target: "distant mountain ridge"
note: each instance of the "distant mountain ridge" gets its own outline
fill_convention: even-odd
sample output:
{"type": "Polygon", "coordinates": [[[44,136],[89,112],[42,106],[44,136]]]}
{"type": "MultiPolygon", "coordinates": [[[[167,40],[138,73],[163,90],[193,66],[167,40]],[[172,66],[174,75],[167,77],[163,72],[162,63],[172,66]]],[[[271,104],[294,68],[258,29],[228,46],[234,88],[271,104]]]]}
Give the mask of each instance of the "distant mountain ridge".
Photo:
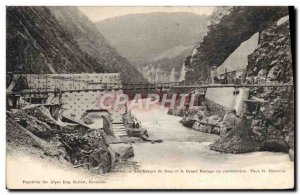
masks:
{"type": "Polygon", "coordinates": [[[195,44],[199,39],[201,40],[205,33],[208,16],[182,12],[174,13],[170,13],[154,12],[156,13],[136,14],[131,14],[107,19],[96,23],[97,27],[106,39],[125,57],[135,65],[139,66],[141,64],[152,61],[162,53],[175,47],[183,45],[187,46],[195,44]]]}
{"type": "Polygon", "coordinates": [[[162,53],[153,59],[155,61],[157,61],[163,59],[171,59],[176,57],[186,52],[191,53],[194,47],[194,45],[190,45],[186,46],[182,45],[178,45],[180,46],[177,46],[166,51],[162,53]]]}

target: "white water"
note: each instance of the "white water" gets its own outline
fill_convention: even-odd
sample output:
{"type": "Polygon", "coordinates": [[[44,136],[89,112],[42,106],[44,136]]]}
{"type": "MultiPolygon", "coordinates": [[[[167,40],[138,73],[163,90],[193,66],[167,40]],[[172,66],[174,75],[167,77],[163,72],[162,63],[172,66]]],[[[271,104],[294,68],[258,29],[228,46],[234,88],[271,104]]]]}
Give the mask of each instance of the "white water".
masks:
{"type": "Polygon", "coordinates": [[[184,80],[185,78],[186,72],[185,67],[184,63],[181,69],[179,80],[178,79],[179,82],[184,80]]]}
{"type": "Polygon", "coordinates": [[[153,188],[195,188],[199,189],[211,188],[215,189],[234,188],[240,189],[259,188],[265,189],[270,188],[289,188],[293,186],[293,175],[294,173],[293,164],[289,159],[288,155],[283,153],[263,152],[256,152],[245,154],[223,154],[209,150],[209,144],[220,137],[216,135],[203,133],[182,126],[179,122],[181,118],[176,116],[167,115],[167,109],[162,110],[157,106],[150,111],[140,110],[133,110],[133,112],[142,123],[143,127],[147,128],[151,138],[158,139],[163,139],[163,143],[158,143],[154,144],[148,143],[139,143],[133,144],[135,155],[132,160],[139,162],[141,170],[162,170],[162,174],[139,174],[134,177],[133,182],[138,183],[140,187],[153,188]],[[276,173],[268,173],[269,169],[284,170],[284,172],[276,173]],[[237,173],[225,173],[229,170],[241,170],[247,172],[237,173]],[[252,173],[253,170],[260,170],[265,169],[267,173],[252,173]],[[202,172],[199,173],[200,170],[205,170],[212,171],[212,173],[202,172]],[[170,173],[169,170],[178,170],[178,173],[174,172],[170,173]],[[197,172],[192,174],[191,170],[197,172]],[[219,174],[215,171],[221,171],[219,174]]]}
{"type": "Polygon", "coordinates": [[[171,70],[170,77],[169,81],[171,82],[175,82],[176,81],[175,74],[175,68],[174,68],[171,70]]]}
{"type": "Polygon", "coordinates": [[[154,167],[159,168],[172,167],[176,168],[189,167],[197,167],[201,166],[207,168],[216,168],[227,167],[241,168],[264,165],[276,166],[281,163],[291,164],[288,155],[284,153],[264,152],[256,152],[245,154],[223,154],[209,150],[209,145],[215,140],[219,138],[219,136],[211,134],[202,133],[186,127],[182,126],[179,122],[181,118],[176,116],[168,115],[166,109],[162,110],[157,105],[155,108],[149,111],[133,110],[132,112],[142,123],[143,127],[147,129],[150,137],[154,139],[163,139],[163,143],[158,143],[154,144],[148,143],[139,143],[134,145],[135,156],[133,160],[140,162],[142,167],[154,167]]]}

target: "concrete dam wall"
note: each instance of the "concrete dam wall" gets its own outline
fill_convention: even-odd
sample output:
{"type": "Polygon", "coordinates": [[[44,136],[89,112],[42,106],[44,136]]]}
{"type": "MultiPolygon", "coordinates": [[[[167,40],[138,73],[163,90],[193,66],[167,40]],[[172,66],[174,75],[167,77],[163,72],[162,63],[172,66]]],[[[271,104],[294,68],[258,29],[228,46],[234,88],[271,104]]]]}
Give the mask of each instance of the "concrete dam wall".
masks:
{"type": "MultiPolygon", "coordinates": [[[[30,90],[47,90],[51,91],[56,90],[65,90],[88,89],[101,89],[106,86],[102,83],[110,83],[114,85],[121,86],[121,81],[119,73],[109,73],[105,74],[42,74],[28,74],[24,75],[26,78],[28,86],[30,90]]],[[[33,95],[39,97],[43,96],[48,104],[57,104],[61,103],[62,107],[61,111],[63,115],[71,116],[79,119],[83,113],[87,110],[94,109],[100,109],[99,101],[102,95],[110,93],[114,98],[115,94],[123,93],[123,90],[111,91],[106,91],[71,92],[67,92],[60,94],[55,94],[43,95],[39,94],[33,95]]],[[[109,105],[113,99],[109,100],[104,104],[109,105]]]]}
{"type": "Polygon", "coordinates": [[[235,93],[235,89],[233,87],[230,87],[226,88],[209,88],[207,89],[205,98],[209,100],[222,107],[225,111],[234,110],[235,110],[238,115],[241,115],[243,111],[243,104],[244,100],[248,99],[249,93],[249,89],[247,88],[239,88],[235,93]]]}

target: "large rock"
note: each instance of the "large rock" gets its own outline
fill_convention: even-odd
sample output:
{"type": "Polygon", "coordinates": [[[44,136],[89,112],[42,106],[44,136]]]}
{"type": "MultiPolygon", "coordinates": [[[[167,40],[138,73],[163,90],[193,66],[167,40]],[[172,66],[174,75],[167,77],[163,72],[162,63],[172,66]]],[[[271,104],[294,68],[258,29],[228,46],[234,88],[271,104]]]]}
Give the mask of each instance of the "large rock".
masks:
{"type": "Polygon", "coordinates": [[[132,146],[127,144],[111,144],[110,146],[114,152],[118,154],[118,156],[124,159],[127,159],[134,156],[134,151],[132,146]]]}
{"type": "Polygon", "coordinates": [[[236,112],[232,111],[227,113],[226,113],[223,118],[223,121],[222,121],[225,125],[228,130],[235,129],[236,126],[238,122],[238,118],[235,113],[236,112]]]}
{"type": "Polygon", "coordinates": [[[126,131],[129,137],[135,137],[142,138],[140,137],[144,136],[148,137],[148,134],[147,129],[143,128],[137,128],[139,129],[133,128],[127,128],[127,129],[126,131]]]}
{"type": "Polygon", "coordinates": [[[242,119],[237,126],[236,129],[231,130],[224,135],[222,135],[220,139],[210,145],[210,149],[215,151],[227,153],[234,153],[232,154],[241,153],[245,153],[250,152],[257,151],[261,150],[262,147],[259,141],[252,139],[251,119],[242,119]]]}
{"type": "Polygon", "coordinates": [[[213,115],[211,116],[202,118],[202,120],[199,120],[195,122],[192,128],[198,131],[204,132],[205,133],[220,134],[220,129],[219,124],[221,120],[221,118],[217,115],[213,115]]]}

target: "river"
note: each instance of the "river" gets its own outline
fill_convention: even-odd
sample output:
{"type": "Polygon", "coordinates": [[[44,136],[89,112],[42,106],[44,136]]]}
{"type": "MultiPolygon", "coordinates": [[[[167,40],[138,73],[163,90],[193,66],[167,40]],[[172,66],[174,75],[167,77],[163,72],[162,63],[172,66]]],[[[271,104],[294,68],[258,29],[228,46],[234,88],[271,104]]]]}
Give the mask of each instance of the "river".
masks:
{"type": "Polygon", "coordinates": [[[170,115],[167,114],[167,109],[161,109],[157,106],[148,111],[135,109],[131,112],[142,122],[142,126],[147,129],[150,137],[154,139],[162,139],[164,143],[157,143],[153,144],[149,143],[140,143],[134,144],[135,156],[133,160],[138,161],[143,166],[153,166],[162,167],[166,165],[174,167],[180,167],[188,165],[197,166],[204,165],[208,168],[237,165],[242,168],[243,167],[260,164],[273,164],[285,162],[289,162],[289,158],[287,154],[283,153],[267,152],[256,152],[245,154],[227,154],[216,152],[209,150],[209,145],[215,140],[219,138],[219,136],[212,134],[204,133],[182,126],[180,122],[181,117],[170,115]]]}
{"type": "MultiPolygon", "coordinates": [[[[225,154],[209,150],[209,145],[220,136],[200,132],[183,126],[179,122],[182,117],[173,116],[167,114],[167,109],[161,109],[158,105],[149,111],[135,109],[131,111],[141,122],[143,127],[147,129],[150,137],[156,139],[162,139],[164,143],[137,143],[133,144],[135,155],[131,160],[139,162],[141,169],[152,170],[162,170],[167,172],[169,170],[179,170],[184,171],[184,174],[179,175],[183,180],[180,181],[188,186],[194,186],[195,182],[186,182],[196,178],[204,181],[199,186],[205,185],[205,187],[213,186],[224,187],[235,187],[235,188],[248,186],[263,187],[267,187],[272,185],[270,178],[278,176],[278,187],[287,185],[286,182],[292,182],[293,176],[293,162],[290,161],[288,155],[284,153],[266,152],[255,152],[244,154],[225,154]],[[209,171],[245,171],[248,173],[243,173],[235,174],[231,176],[227,174],[209,174],[205,173],[200,175],[192,175],[188,173],[196,170],[209,171]],[[273,170],[285,172],[283,173],[262,173],[263,168],[267,172],[273,170]],[[229,179],[232,183],[224,182],[229,179]],[[239,185],[235,185],[235,182],[239,182],[239,185]],[[187,181],[183,181],[186,176],[187,181]]],[[[177,179],[176,174],[171,178],[177,179]]],[[[164,177],[158,176],[159,180],[164,177]]]]}

